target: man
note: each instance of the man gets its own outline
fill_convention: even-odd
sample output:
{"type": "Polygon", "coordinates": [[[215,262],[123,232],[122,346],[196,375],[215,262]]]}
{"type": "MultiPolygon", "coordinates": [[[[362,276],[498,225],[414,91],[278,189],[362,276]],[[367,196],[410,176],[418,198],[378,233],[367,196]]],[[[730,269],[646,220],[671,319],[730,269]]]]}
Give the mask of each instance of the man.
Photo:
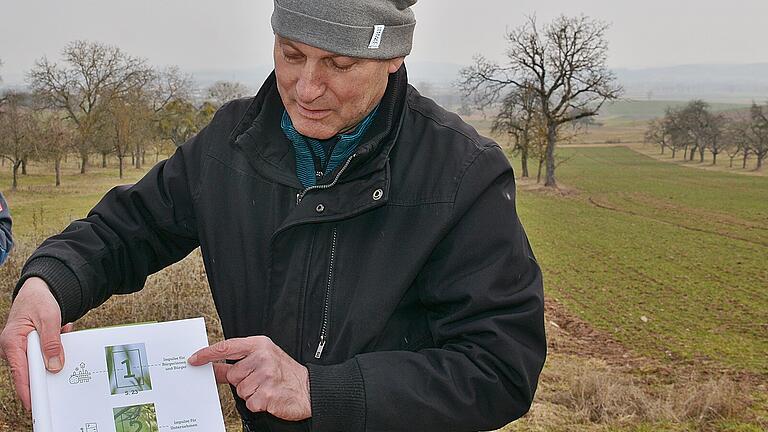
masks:
{"type": "Polygon", "coordinates": [[[234,101],[223,107],[205,129],[135,185],[115,188],[85,218],[43,243],[27,262],[1,343],[12,369],[16,388],[25,404],[29,404],[23,338],[34,327],[40,330],[48,370],[61,370],[65,358],[58,339],[61,324],[74,321],[112,295],[140,290],[147,276],[180,259],[200,245],[213,295],[227,340],[195,353],[188,361],[194,366],[213,361],[218,381],[231,384],[246,431],[485,430],[500,427],[528,411],[545,356],[541,274],[514,208],[514,175],[500,147],[408,86],[403,60],[410,51],[415,18],[410,8],[416,0],[358,0],[340,3],[316,0],[276,0],[273,17],[275,70],[254,98],[234,101]]]}
{"type": "Polygon", "coordinates": [[[9,207],[2,193],[0,191],[0,266],[4,263],[13,246],[12,231],[12,221],[9,207]]]}

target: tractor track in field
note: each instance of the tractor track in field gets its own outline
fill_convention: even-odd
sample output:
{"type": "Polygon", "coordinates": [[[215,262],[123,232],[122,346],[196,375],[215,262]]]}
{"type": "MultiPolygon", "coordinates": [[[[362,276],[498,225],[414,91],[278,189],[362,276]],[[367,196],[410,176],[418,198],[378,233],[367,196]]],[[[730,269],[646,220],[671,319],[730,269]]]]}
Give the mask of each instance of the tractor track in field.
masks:
{"type": "Polygon", "coordinates": [[[664,224],[691,231],[715,235],[756,245],[768,248],[768,242],[745,238],[731,234],[700,228],[688,226],[658,218],[646,215],[630,210],[623,209],[599,202],[591,195],[588,199],[589,203],[598,208],[630,215],[643,218],[664,224]]]}
{"type": "Polygon", "coordinates": [[[545,317],[549,352],[556,354],[562,354],[601,360],[613,368],[630,373],[638,373],[643,380],[661,382],[679,379],[679,377],[692,376],[719,377],[726,376],[738,382],[758,385],[768,383],[768,374],[746,371],[725,366],[707,357],[700,357],[689,360],[675,358],[673,353],[668,362],[637,353],[617,340],[608,332],[597,328],[568,311],[566,307],[555,299],[547,298],[545,302],[545,317]]]}

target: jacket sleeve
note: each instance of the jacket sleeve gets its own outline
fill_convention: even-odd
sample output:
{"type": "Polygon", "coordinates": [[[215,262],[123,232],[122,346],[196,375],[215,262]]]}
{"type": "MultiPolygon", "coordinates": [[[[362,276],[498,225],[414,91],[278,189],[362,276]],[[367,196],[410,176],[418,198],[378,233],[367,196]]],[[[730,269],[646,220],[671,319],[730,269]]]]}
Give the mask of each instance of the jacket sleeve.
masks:
{"type": "Polygon", "coordinates": [[[201,172],[204,148],[211,135],[210,125],[186,143],[178,148],[170,158],[157,164],[136,184],[117,187],[108,192],[84,219],[74,221],[61,233],[48,239],[34,252],[25,265],[15,291],[14,297],[26,279],[34,276],[42,278],[49,285],[61,308],[63,323],[76,321],[91,309],[101,304],[114,294],[132,293],[141,289],[149,275],[181,259],[198,246],[197,228],[193,206],[201,172]]]}
{"type": "Polygon", "coordinates": [[[0,266],[4,263],[13,246],[12,229],[12,220],[9,207],[2,193],[0,193],[0,266]]]}
{"type": "Polygon", "coordinates": [[[454,224],[436,248],[419,276],[421,289],[420,298],[427,310],[435,347],[416,352],[396,351],[364,353],[340,365],[326,366],[310,365],[310,386],[313,408],[313,428],[317,430],[346,430],[393,431],[397,430],[472,431],[497,429],[526,413],[530,407],[546,355],[542,275],[516,212],[514,175],[500,149],[494,146],[482,151],[464,176],[456,196],[454,224]]]}

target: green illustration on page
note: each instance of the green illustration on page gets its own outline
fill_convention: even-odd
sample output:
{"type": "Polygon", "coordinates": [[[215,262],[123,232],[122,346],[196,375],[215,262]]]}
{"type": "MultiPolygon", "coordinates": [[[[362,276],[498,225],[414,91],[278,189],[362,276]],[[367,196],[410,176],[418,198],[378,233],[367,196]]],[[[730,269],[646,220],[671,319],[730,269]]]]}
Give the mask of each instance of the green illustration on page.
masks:
{"type": "Polygon", "coordinates": [[[147,361],[147,356],[145,344],[140,343],[126,345],[110,346],[105,347],[107,369],[109,376],[111,395],[122,394],[135,394],[141,391],[145,391],[152,390],[152,384],[147,361]]]}
{"type": "Polygon", "coordinates": [[[114,408],[114,419],[116,432],[159,432],[157,418],[154,404],[147,404],[130,406],[126,407],[114,408]]]}

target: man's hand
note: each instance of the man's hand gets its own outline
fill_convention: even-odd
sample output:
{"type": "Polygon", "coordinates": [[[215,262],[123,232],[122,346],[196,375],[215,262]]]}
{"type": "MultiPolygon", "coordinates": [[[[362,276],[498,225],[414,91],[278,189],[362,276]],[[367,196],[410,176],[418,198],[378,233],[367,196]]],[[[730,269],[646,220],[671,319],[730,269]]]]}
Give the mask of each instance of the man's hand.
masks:
{"type": "Polygon", "coordinates": [[[46,283],[40,278],[32,277],[25,281],[12,306],[5,327],[0,335],[0,354],[9,364],[16,391],[23,405],[27,410],[31,409],[27,355],[27,336],[33,330],[37,330],[40,335],[42,351],[47,370],[54,373],[59,372],[64,366],[64,352],[59,335],[72,330],[72,323],[61,328],[61,315],[60,308],[46,283]]]}
{"type": "Polygon", "coordinates": [[[253,412],[267,412],[279,418],[290,421],[299,421],[311,417],[311,405],[309,387],[309,376],[307,368],[297,362],[265,336],[252,337],[226,340],[200,350],[189,358],[189,363],[195,367],[211,362],[226,360],[237,360],[235,364],[217,363],[213,364],[217,382],[230,384],[236,387],[237,393],[246,403],[247,408],[253,412]]]}

